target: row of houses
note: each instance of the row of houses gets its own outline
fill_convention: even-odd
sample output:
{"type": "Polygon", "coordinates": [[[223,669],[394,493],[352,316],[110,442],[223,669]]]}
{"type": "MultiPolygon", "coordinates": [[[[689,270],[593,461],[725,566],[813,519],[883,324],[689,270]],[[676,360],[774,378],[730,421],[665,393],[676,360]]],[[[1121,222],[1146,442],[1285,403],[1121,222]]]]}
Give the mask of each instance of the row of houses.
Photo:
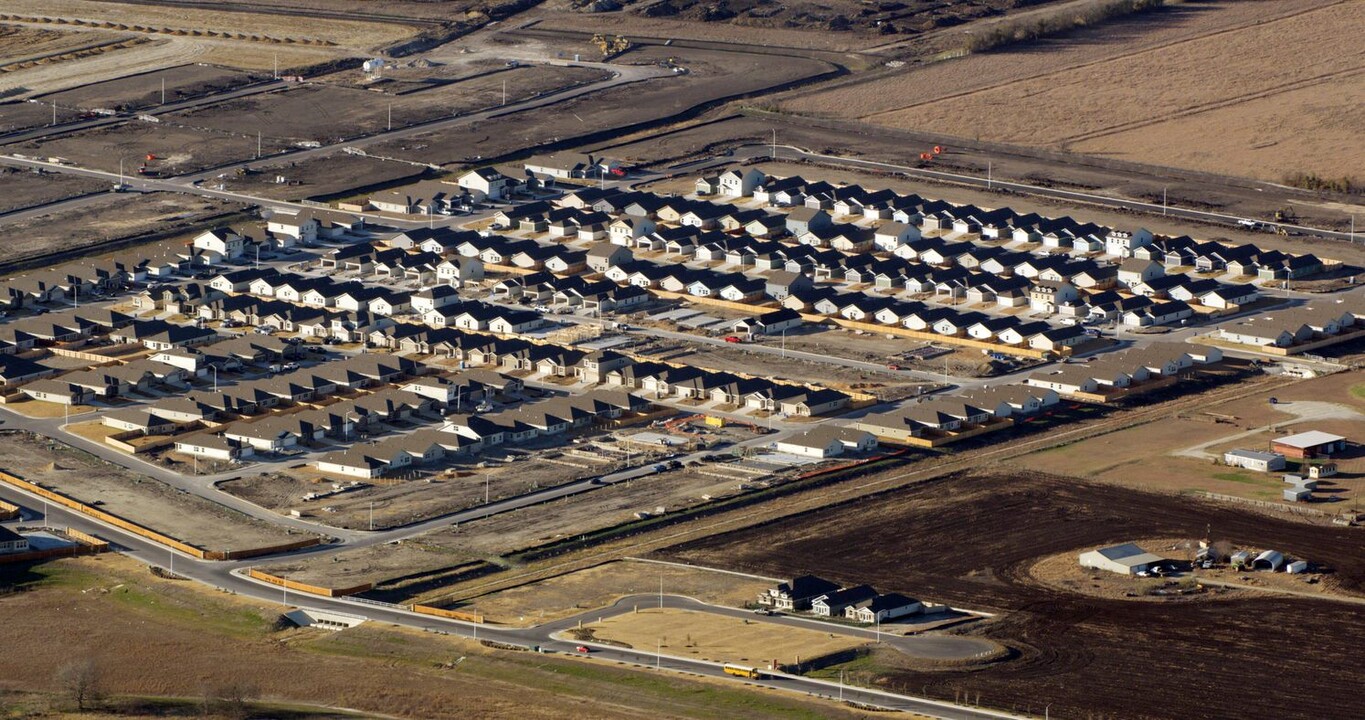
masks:
{"type": "Polygon", "coordinates": [[[909,443],[914,439],[921,439],[948,436],[978,427],[997,419],[1024,417],[1043,412],[1059,402],[1059,395],[1055,390],[1019,385],[1005,385],[986,388],[958,396],[931,396],[884,413],[871,414],[850,423],[850,427],[893,442],[909,443]]]}
{"type": "Polygon", "coordinates": [[[1064,364],[1058,369],[1040,371],[1030,375],[1025,381],[1027,386],[1055,391],[1064,396],[1091,396],[1111,394],[1157,378],[1177,378],[1188,373],[1195,366],[1216,363],[1222,360],[1222,352],[1215,347],[1169,343],[1153,343],[1144,347],[1131,349],[1097,359],[1092,362],[1064,364]]]}
{"type": "Polygon", "coordinates": [[[858,622],[870,624],[888,621],[924,611],[924,605],[921,601],[896,593],[879,593],[869,585],[858,585],[845,588],[834,582],[812,575],[804,575],[782,583],[759,594],[758,605],[786,611],[808,611],[820,617],[842,617],[858,622]]]}
{"type": "Polygon", "coordinates": [[[1274,311],[1220,327],[1218,337],[1224,341],[1256,347],[1286,348],[1316,341],[1328,340],[1354,332],[1365,319],[1365,310],[1358,301],[1316,301],[1311,305],[1274,311]]]}
{"type": "Polygon", "coordinates": [[[498,413],[452,416],[437,429],[424,429],[373,443],[353,446],[321,456],[315,462],[316,468],[325,473],[362,478],[373,478],[395,470],[434,462],[453,455],[468,455],[505,444],[523,444],[541,437],[554,436],[646,410],[649,402],[628,393],[597,390],[581,395],[560,397],[498,413]]]}

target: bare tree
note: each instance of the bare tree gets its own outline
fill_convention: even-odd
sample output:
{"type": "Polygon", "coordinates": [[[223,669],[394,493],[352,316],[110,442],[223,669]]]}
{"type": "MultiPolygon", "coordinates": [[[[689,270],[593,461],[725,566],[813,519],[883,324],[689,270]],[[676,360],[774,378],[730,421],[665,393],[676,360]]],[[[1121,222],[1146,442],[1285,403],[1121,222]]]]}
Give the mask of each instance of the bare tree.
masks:
{"type": "Polygon", "coordinates": [[[222,714],[228,717],[240,720],[246,718],[250,715],[250,705],[258,697],[259,692],[255,687],[243,682],[230,682],[220,687],[216,693],[221,705],[222,714]]]}
{"type": "Polygon", "coordinates": [[[91,657],[67,663],[57,671],[57,681],[62,690],[75,704],[79,711],[84,711],[98,705],[103,697],[101,686],[101,673],[98,665],[91,657]]]}

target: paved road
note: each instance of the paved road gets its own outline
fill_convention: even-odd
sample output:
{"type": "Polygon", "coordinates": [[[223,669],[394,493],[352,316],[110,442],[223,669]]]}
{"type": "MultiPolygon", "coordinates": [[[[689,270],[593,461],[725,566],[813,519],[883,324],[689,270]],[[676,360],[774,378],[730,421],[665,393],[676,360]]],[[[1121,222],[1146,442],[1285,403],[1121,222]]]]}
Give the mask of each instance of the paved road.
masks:
{"type": "MultiPolygon", "coordinates": [[[[1068,200],[1076,200],[1116,208],[1147,213],[1158,213],[1169,216],[1232,225],[1245,218],[1228,214],[1172,207],[1096,194],[994,179],[986,177],[918,168],[888,163],[818,153],[792,146],[778,145],[776,151],[779,160],[795,160],[802,159],[843,166],[852,169],[867,169],[940,180],[946,180],[989,189],[1002,188],[1033,195],[1068,200]]],[[[1328,238],[1347,240],[1355,239],[1351,233],[1286,223],[1273,223],[1278,227],[1328,238]]],[[[774,156],[773,146],[755,144],[736,148],[731,159],[765,159],[774,156]]]]}
{"type": "MultiPolygon", "coordinates": [[[[342,598],[328,598],[287,592],[281,588],[249,579],[242,574],[252,563],[243,561],[214,563],[198,561],[63,508],[49,508],[49,526],[75,528],[112,541],[116,550],[149,565],[173,569],[176,574],[202,584],[263,601],[281,603],[281,611],[293,607],[338,612],[379,622],[526,647],[536,647],[542,651],[573,654],[580,643],[555,639],[552,634],[576,623],[576,618],[525,629],[496,628],[412,613],[400,606],[342,598]]],[[[772,672],[767,678],[742,682],[785,691],[827,697],[955,720],[994,720],[1019,716],[879,691],[842,686],[838,683],[772,672]]],[[[740,682],[724,674],[719,664],[630,649],[601,646],[587,657],[593,660],[626,663],[642,667],[693,673],[740,682]]],[[[7,486],[0,486],[0,497],[32,511],[39,499],[7,486]]],[[[688,598],[665,598],[665,602],[691,608],[688,598]]],[[[925,652],[934,652],[930,645],[920,645],[925,652]]],[[[754,615],[740,613],[754,620],[754,615]]]]}

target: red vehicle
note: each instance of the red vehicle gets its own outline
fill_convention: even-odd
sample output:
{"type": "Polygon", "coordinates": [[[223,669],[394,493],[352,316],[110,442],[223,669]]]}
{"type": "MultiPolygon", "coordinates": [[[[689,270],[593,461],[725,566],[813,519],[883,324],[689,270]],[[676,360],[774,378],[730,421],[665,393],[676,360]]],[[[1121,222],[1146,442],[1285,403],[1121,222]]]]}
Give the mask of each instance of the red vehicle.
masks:
{"type": "Polygon", "coordinates": [[[888,364],[886,369],[893,371],[898,371],[901,369],[899,365],[895,364],[888,364]]]}
{"type": "Polygon", "coordinates": [[[591,652],[590,648],[584,645],[580,645],[576,647],[576,652],[584,654],[587,654],[591,652]]]}
{"type": "Polygon", "coordinates": [[[743,342],[742,339],[737,336],[732,335],[724,337],[724,341],[728,343],[739,343],[743,342]]]}

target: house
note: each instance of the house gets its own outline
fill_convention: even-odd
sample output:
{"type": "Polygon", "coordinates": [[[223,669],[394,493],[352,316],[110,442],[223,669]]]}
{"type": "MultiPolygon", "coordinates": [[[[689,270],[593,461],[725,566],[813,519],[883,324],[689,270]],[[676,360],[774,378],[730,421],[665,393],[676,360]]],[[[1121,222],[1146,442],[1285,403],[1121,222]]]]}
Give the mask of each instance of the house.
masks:
{"type": "Polygon", "coordinates": [[[148,411],[132,408],[109,411],[102,415],[101,419],[104,425],[121,431],[136,431],[148,435],[159,434],[173,432],[178,425],[176,421],[164,418],[148,411]]]}
{"type": "Polygon", "coordinates": [[[751,196],[756,188],[763,184],[767,176],[761,171],[755,168],[734,168],[726,171],[719,176],[717,184],[717,193],[727,197],[746,197],[751,196]]]}
{"type": "Polygon", "coordinates": [[[795,237],[799,237],[813,231],[827,228],[832,225],[832,221],[828,213],[823,210],[801,207],[793,210],[786,215],[785,225],[787,232],[795,237]]]}
{"type": "Polygon", "coordinates": [[[1132,542],[1098,549],[1079,554],[1079,563],[1082,567],[1108,571],[1124,575],[1134,575],[1147,572],[1154,566],[1164,562],[1164,558],[1145,551],[1132,542]]]}
{"type": "Polygon", "coordinates": [[[1223,463],[1230,467],[1238,467],[1260,472],[1267,472],[1283,470],[1286,464],[1284,455],[1276,452],[1263,452],[1241,449],[1233,449],[1223,453],[1223,463]]]}
{"type": "Polygon", "coordinates": [[[1302,460],[1328,457],[1345,452],[1347,445],[1346,438],[1328,433],[1314,430],[1276,438],[1271,441],[1272,452],[1280,453],[1286,457],[1302,460]]]}
{"type": "Polygon", "coordinates": [[[449,285],[437,285],[421,291],[410,296],[409,303],[415,314],[424,314],[433,310],[458,305],[462,302],[458,289],[449,285]]]}
{"type": "Polygon", "coordinates": [[[71,383],[60,379],[45,379],[27,383],[20,388],[20,392],[33,399],[68,406],[87,404],[95,399],[96,392],[88,387],[71,383]]]}
{"type": "Polygon", "coordinates": [[[1127,258],[1132,256],[1135,249],[1151,244],[1153,240],[1153,234],[1149,231],[1142,228],[1132,232],[1118,231],[1111,231],[1105,237],[1104,242],[1105,252],[1110,255],[1127,258]]]}
{"type": "Polygon", "coordinates": [[[765,606],[770,606],[777,610],[800,611],[810,608],[812,599],[840,590],[838,584],[813,575],[804,575],[782,583],[758,595],[758,604],[765,606]]]}
{"type": "Polygon", "coordinates": [[[245,241],[242,236],[227,228],[219,227],[201,233],[192,239],[191,244],[196,256],[203,262],[214,264],[230,259],[234,259],[242,256],[245,248],[245,241]]]}
{"type": "Polygon", "coordinates": [[[592,154],[572,152],[560,152],[550,154],[533,156],[525,161],[524,166],[525,171],[534,175],[560,179],[591,179],[619,173],[620,165],[618,161],[601,158],[595,158],[592,154]]]}
{"type": "Polygon", "coordinates": [[[782,300],[791,295],[811,288],[814,284],[808,276],[784,270],[779,270],[771,273],[764,278],[764,288],[765,294],[777,300],[782,300]]]}
{"type": "Polygon", "coordinates": [[[1130,258],[1120,264],[1117,274],[1117,283],[1126,288],[1131,288],[1146,282],[1165,275],[1165,269],[1161,264],[1151,260],[1142,260],[1134,258],[1130,258]]]}
{"type": "Polygon", "coordinates": [[[502,200],[508,198],[517,187],[517,182],[513,179],[492,168],[480,168],[461,175],[457,180],[458,186],[469,191],[476,202],[482,202],[486,200],[502,200]]]}
{"type": "Polygon", "coordinates": [[[0,555],[11,553],[22,553],[26,552],[30,549],[29,540],[25,537],[7,527],[0,526],[0,555]]]}
{"type": "Polygon", "coordinates": [[[1061,306],[1075,303],[1079,297],[1077,289],[1068,282],[1064,282],[1036,279],[1027,291],[1030,307],[1034,312],[1054,313],[1061,306]]]}
{"type": "Polygon", "coordinates": [[[598,243],[587,251],[586,261],[588,268],[594,272],[605,272],[612,267],[632,261],[634,257],[632,251],[625,247],[609,243],[598,243]]]}
{"type": "Polygon", "coordinates": [[[791,309],[783,308],[752,318],[738,320],[732,326],[734,331],[752,336],[782,334],[788,331],[802,326],[805,322],[799,313],[791,309]]]}
{"type": "Polygon", "coordinates": [[[641,237],[649,235],[655,231],[656,227],[655,223],[646,217],[619,217],[608,226],[608,232],[611,243],[631,247],[634,241],[641,237]]]}
{"type": "Polygon", "coordinates": [[[775,449],[779,452],[822,459],[841,456],[847,452],[867,452],[877,447],[877,440],[871,433],[850,428],[828,425],[823,425],[793,437],[775,443],[775,449]]]}
{"type": "Polygon", "coordinates": [[[1029,337],[1027,341],[1030,348],[1052,352],[1057,352],[1066,347],[1073,347],[1087,341],[1089,337],[1084,328],[1078,325],[1072,325],[1047,329],[1029,337]]]}
{"type": "Polygon", "coordinates": [[[207,433],[198,433],[177,438],[174,445],[176,453],[208,459],[228,462],[254,454],[254,450],[248,446],[243,446],[219,435],[207,433]]]}
{"type": "Polygon", "coordinates": [[[880,594],[870,600],[848,606],[845,611],[845,618],[864,624],[873,624],[891,620],[921,612],[924,607],[921,601],[896,593],[880,594]]]}
{"type": "Polygon", "coordinates": [[[868,585],[858,585],[825,594],[811,600],[811,612],[815,615],[825,617],[843,617],[848,607],[874,599],[878,594],[875,589],[868,585]]]}

